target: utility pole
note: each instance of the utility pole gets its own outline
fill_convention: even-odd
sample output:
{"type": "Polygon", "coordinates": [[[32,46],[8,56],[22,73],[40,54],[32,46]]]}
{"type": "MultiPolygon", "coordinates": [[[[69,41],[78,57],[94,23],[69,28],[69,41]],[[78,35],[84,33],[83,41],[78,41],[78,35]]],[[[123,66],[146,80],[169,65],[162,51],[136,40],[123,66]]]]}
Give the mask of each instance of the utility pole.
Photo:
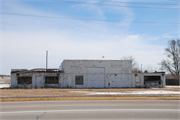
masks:
{"type": "MultiPolygon", "coordinates": [[[[180,59],[179,55],[180,53],[180,46],[178,46],[179,51],[178,52],[178,71],[179,73],[180,71],[180,59]]],[[[178,22],[180,19],[180,10],[178,10],[178,22]]],[[[179,86],[180,84],[180,76],[179,78],[180,74],[180,72],[178,75],[179,81],[179,86]]],[[[178,23],[178,30],[179,32],[180,31],[180,25],[178,23]]],[[[178,2],[179,4],[179,8],[180,6],[180,1],[178,2]]],[[[180,35],[179,33],[178,31],[178,36],[179,35],[180,35]]]]}
{"type": "Polygon", "coordinates": [[[48,67],[48,51],[46,51],[46,70],[48,67]]]}
{"type": "Polygon", "coordinates": [[[178,53],[177,51],[178,56],[177,61],[178,68],[178,72],[179,84],[180,86],[180,76],[179,78],[180,74],[180,56],[179,58],[180,51],[180,47],[178,47],[178,53]]]}

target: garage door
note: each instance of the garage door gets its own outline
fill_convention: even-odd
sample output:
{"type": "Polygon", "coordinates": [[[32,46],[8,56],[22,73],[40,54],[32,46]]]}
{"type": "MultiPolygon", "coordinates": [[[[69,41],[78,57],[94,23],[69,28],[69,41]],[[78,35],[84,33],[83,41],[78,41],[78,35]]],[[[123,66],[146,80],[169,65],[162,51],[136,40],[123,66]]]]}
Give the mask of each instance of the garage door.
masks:
{"type": "Polygon", "coordinates": [[[88,77],[87,82],[87,87],[92,88],[103,88],[104,86],[104,76],[105,76],[104,72],[105,72],[104,68],[87,68],[87,79],[88,77]]]}

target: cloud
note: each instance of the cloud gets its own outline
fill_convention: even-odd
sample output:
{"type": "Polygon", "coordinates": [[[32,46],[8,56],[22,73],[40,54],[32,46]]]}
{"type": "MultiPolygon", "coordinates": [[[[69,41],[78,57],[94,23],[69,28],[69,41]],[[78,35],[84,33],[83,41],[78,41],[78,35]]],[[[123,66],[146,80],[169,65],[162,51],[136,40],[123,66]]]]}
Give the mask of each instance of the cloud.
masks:
{"type": "MultiPolygon", "coordinates": [[[[121,39],[115,38],[117,39],[110,39],[107,35],[107,39],[99,40],[100,41],[94,40],[88,40],[93,37],[87,35],[87,36],[81,38],[79,37],[73,37],[76,35],[67,36],[64,34],[60,34],[57,32],[47,32],[32,32],[31,33],[27,32],[15,33],[17,32],[3,32],[3,68],[6,73],[12,68],[31,68],[44,67],[45,63],[45,51],[49,49],[49,66],[55,68],[53,67],[58,67],[63,59],[101,59],[101,56],[105,56],[105,59],[118,59],[125,55],[131,55],[135,56],[138,62],[144,65],[149,64],[153,66],[157,66],[157,61],[161,61],[163,50],[163,46],[153,45],[147,45],[147,42],[143,41],[144,38],[139,35],[129,35],[121,39]]],[[[95,37],[99,36],[92,36],[95,37]]]]}
{"type": "MultiPolygon", "coordinates": [[[[0,73],[9,74],[11,68],[36,68],[45,67],[45,51],[48,50],[49,52],[49,67],[58,68],[63,59],[101,59],[102,56],[105,56],[105,59],[118,59],[125,55],[133,55],[137,60],[139,64],[157,66],[157,62],[163,58],[163,51],[164,46],[158,45],[150,44],[150,41],[155,37],[147,35],[128,33],[126,29],[129,29],[130,23],[124,25],[124,23],[112,23],[92,21],[83,21],[62,19],[58,19],[35,17],[13,16],[3,15],[3,29],[2,34],[3,46],[3,53],[2,57],[3,62],[2,66],[3,70],[0,73]]],[[[47,9],[43,11],[37,8],[31,7],[30,5],[15,3],[9,3],[4,5],[6,8],[7,12],[15,12],[27,14],[45,15],[54,16],[61,16],[66,17],[65,15],[59,14],[55,12],[49,12],[47,9]]],[[[120,14],[119,15],[123,14],[124,16],[123,20],[128,20],[133,21],[134,17],[133,16],[134,14],[131,9],[127,8],[114,8],[110,9],[98,8],[94,7],[94,13],[97,9],[103,13],[97,13],[97,15],[101,15],[106,18],[105,13],[109,11],[111,13],[115,12],[120,14]]]]}
{"type": "MultiPolygon", "coordinates": [[[[90,1],[90,2],[88,1],[84,3],[90,3],[103,4],[101,5],[79,4],[74,5],[75,8],[81,8],[90,12],[93,12],[94,13],[94,17],[98,19],[111,20],[115,19],[113,17],[114,17],[114,16],[111,18],[109,14],[116,14],[115,18],[116,20],[123,21],[116,24],[120,27],[122,27],[126,30],[128,30],[132,21],[133,22],[134,18],[135,20],[135,14],[133,12],[132,8],[128,7],[114,7],[117,6],[126,6],[128,5],[127,1],[123,3],[123,2],[121,3],[117,1],[115,3],[113,0],[111,1],[90,1]],[[124,22],[124,21],[128,21],[129,22],[124,22]],[[108,5],[110,6],[105,6],[108,5]],[[113,6],[114,5],[116,6],[113,6]]],[[[132,1],[133,0],[129,0],[128,2],[132,1]]],[[[121,1],[123,0],[118,0],[121,1]]]]}
{"type": "Polygon", "coordinates": [[[172,38],[174,37],[168,34],[164,34],[163,37],[166,38],[172,38]]]}

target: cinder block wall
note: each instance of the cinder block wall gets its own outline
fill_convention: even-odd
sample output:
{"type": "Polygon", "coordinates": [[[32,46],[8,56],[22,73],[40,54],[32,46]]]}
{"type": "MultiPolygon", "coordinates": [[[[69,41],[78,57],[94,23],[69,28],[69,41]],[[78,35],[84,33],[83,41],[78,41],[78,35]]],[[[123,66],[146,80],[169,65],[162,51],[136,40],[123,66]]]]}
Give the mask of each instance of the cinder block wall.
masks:
{"type": "Polygon", "coordinates": [[[61,86],[65,87],[80,88],[118,88],[122,87],[126,88],[128,87],[132,87],[131,80],[131,72],[132,74],[131,67],[131,62],[126,60],[64,60],[61,66],[63,66],[63,69],[62,69],[64,73],[63,77],[63,81],[61,81],[63,85],[61,86]],[[77,75],[82,75],[83,77],[83,85],[76,85],[75,82],[75,76],[79,76],[77,75]]]}

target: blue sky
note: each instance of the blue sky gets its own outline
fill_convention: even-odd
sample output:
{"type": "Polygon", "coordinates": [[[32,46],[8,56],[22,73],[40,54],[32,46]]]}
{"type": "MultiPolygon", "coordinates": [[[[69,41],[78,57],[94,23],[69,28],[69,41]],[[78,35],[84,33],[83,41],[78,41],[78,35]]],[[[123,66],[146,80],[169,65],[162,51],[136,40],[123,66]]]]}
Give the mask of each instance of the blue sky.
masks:
{"type": "Polygon", "coordinates": [[[47,49],[49,52],[49,68],[58,68],[63,59],[101,59],[102,55],[106,57],[103,59],[119,59],[124,56],[131,55],[135,57],[139,65],[143,64],[143,69],[147,69],[151,67],[154,70],[159,70],[159,66],[158,64],[161,60],[167,58],[164,54],[164,49],[167,45],[168,40],[180,38],[179,24],[177,24],[180,20],[180,8],[179,1],[173,0],[109,0],[107,3],[107,0],[49,0],[1,0],[1,44],[1,50],[0,54],[1,59],[0,68],[0,74],[10,74],[11,69],[15,68],[19,69],[24,68],[30,69],[35,68],[45,68],[45,54],[47,49]]]}

